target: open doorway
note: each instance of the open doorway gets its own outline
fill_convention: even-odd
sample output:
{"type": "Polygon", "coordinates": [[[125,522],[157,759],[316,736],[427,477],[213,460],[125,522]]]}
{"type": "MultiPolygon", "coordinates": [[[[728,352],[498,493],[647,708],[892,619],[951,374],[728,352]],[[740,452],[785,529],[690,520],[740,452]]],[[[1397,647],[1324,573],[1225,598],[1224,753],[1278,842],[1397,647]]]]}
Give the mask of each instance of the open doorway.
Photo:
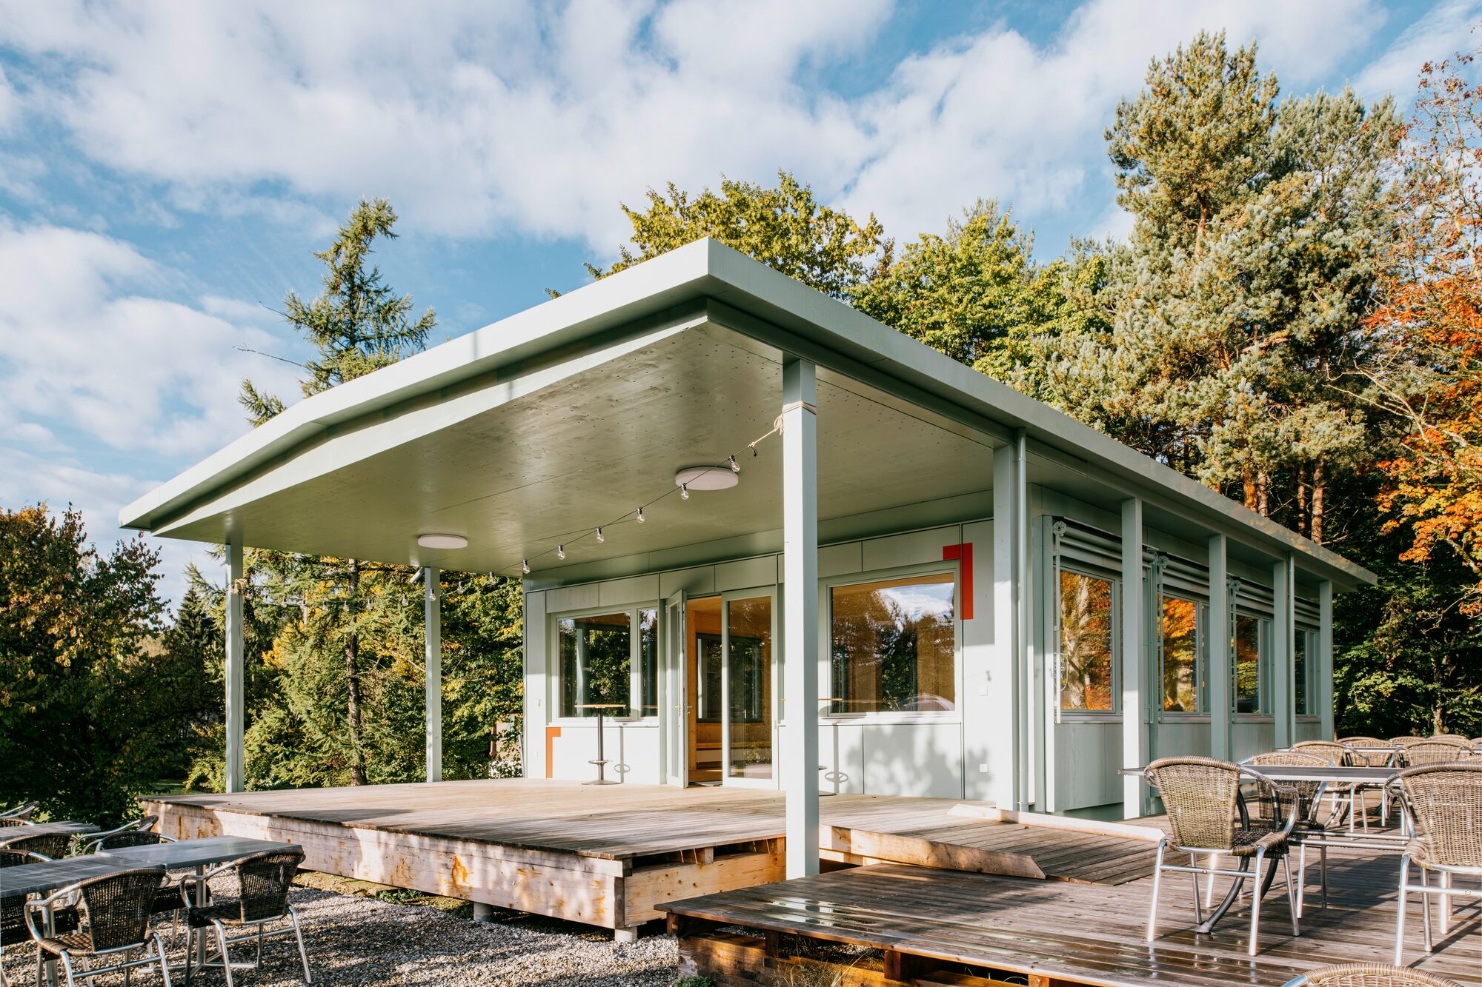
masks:
{"type": "Polygon", "coordinates": [[[686,696],[688,748],[688,779],[691,784],[774,784],[773,593],[769,590],[744,592],[688,600],[686,618],[686,696]]]}

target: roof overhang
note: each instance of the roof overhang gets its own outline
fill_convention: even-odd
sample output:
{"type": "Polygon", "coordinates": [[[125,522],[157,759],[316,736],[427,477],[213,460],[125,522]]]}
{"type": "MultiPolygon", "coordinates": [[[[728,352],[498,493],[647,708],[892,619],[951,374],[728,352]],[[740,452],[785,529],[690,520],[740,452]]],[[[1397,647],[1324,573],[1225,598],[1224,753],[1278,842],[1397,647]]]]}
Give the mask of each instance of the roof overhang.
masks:
{"type": "MultiPolygon", "coordinates": [[[[166,536],[305,552],[504,571],[568,532],[581,533],[665,490],[674,469],[737,452],[769,426],[779,404],[781,362],[788,354],[816,361],[820,371],[820,518],[852,516],[904,505],[960,500],[991,487],[991,449],[1025,434],[1032,456],[1067,484],[1105,497],[1142,497],[1152,517],[1173,519],[1198,532],[1225,534],[1243,550],[1274,558],[1294,555],[1302,572],[1347,588],[1376,581],[1372,573],[1106,436],[714,241],[704,239],[303,401],[122,510],[120,524],[166,536]],[[472,530],[470,551],[441,554],[415,550],[416,529],[472,530]],[[398,529],[376,539],[367,534],[390,519],[398,529]],[[921,493],[923,474],[932,478],[931,495],[921,493]]],[[[645,530],[642,552],[774,529],[780,519],[778,484],[758,482],[770,467],[762,456],[737,490],[703,495],[709,505],[645,530]]]]}

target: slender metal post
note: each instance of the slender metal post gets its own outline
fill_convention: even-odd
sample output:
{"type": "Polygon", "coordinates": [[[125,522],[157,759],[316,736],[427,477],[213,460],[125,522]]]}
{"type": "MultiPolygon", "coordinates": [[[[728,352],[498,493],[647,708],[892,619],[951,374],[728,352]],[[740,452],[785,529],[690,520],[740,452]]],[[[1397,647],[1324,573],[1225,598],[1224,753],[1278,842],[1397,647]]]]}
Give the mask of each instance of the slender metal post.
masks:
{"type": "Polygon", "coordinates": [[[426,781],[433,782],[442,780],[442,712],[441,679],[440,572],[438,567],[428,565],[424,570],[425,708],[426,781]]]}
{"type": "Polygon", "coordinates": [[[245,664],[243,590],[244,547],[238,539],[226,545],[228,572],[225,602],[225,716],[226,740],[225,763],[225,787],[227,792],[239,792],[245,789],[245,757],[244,734],[245,710],[245,664]]]}
{"type": "Polygon", "coordinates": [[[819,806],[818,748],[819,616],[817,557],[817,463],[816,368],[812,362],[788,357],[783,368],[783,412],[784,602],[783,612],[784,710],[790,740],[781,770],[786,796],[786,872],[788,879],[818,874],[818,828],[819,806]]]}
{"type": "MultiPolygon", "coordinates": [[[[1122,502],[1120,644],[1123,767],[1138,768],[1146,765],[1149,752],[1147,726],[1148,697],[1144,693],[1144,683],[1147,676],[1144,666],[1143,505],[1140,499],[1132,498],[1122,502]]],[[[1144,780],[1141,774],[1124,776],[1123,812],[1125,818],[1134,818],[1145,814],[1144,780]]]]}
{"type": "Polygon", "coordinates": [[[1208,712],[1210,716],[1210,756],[1222,760],[1230,760],[1231,680],[1227,544],[1226,535],[1216,534],[1208,539],[1208,569],[1209,597],[1207,627],[1207,681],[1208,712]]]}

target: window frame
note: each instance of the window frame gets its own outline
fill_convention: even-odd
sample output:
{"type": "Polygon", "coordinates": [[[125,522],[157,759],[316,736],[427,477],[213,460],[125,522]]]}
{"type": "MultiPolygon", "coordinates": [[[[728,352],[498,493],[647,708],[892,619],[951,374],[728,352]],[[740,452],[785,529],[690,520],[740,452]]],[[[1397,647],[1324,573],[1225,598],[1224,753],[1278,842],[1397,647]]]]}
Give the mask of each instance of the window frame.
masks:
{"type": "Polygon", "coordinates": [[[1272,615],[1238,605],[1232,609],[1230,659],[1230,713],[1233,718],[1251,720],[1272,719],[1272,631],[1274,620],[1272,615]],[[1257,629],[1257,673],[1256,710],[1240,711],[1238,635],[1239,620],[1242,616],[1256,621],[1257,629]]]}
{"type": "Polygon", "coordinates": [[[561,622],[597,616],[628,615],[630,636],[629,702],[626,712],[617,709],[605,714],[607,719],[633,723],[658,723],[662,709],[662,699],[656,704],[659,708],[651,714],[645,714],[643,708],[642,612],[654,612],[654,684],[656,696],[661,696],[664,676],[661,648],[659,618],[660,604],[644,602],[620,606],[598,606],[565,611],[549,615],[548,708],[552,711],[549,722],[573,725],[594,724],[597,717],[566,714],[563,709],[564,687],[564,672],[561,655],[561,622]]]}
{"type": "Polygon", "coordinates": [[[1104,722],[1122,717],[1122,595],[1124,591],[1121,575],[1077,560],[1067,564],[1063,557],[1057,557],[1052,576],[1053,600],[1050,609],[1050,640],[1053,645],[1053,703],[1056,722],[1104,722]],[[1104,710],[1066,708],[1063,704],[1062,574],[1067,573],[1108,582],[1110,586],[1110,616],[1111,708],[1104,710]]]}
{"type": "Polygon", "coordinates": [[[1155,641],[1158,705],[1155,713],[1161,717],[1175,719],[1207,719],[1210,715],[1209,693],[1208,600],[1191,594],[1170,592],[1165,589],[1156,594],[1154,622],[1159,632],[1155,641]],[[1164,619],[1163,603],[1170,599],[1191,604],[1195,607],[1194,646],[1194,675],[1195,709],[1175,711],[1165,708],[1164,680],[1167,650],[1163,633],[1164,619]]]}
{"type": "Polygon", "coordinates": [[[959,562],[953,561],[936,561],[842,574],[820,580],[822,596],[820,638],[821,654],[828,656],[826,677],[820,684],[821,695],[831,695],[833,688],[833,591],[837,588],[923,576],[946,575],[951,576],[953,616],[952,677],[954,691],[952,710],[833,710],[820,704],[819,721],[844,721],[877,724],[906,723],[960,723],[962,718],[964,671],[963,666],[962,579],[959,562]]]}
{"type": "Polygon", "coordinates": [[[1296,712],[1296,692],[1293,697],[1294,716],[1303,720],[1318,721],[1321,715],[1313,710],[1317,696],[1318,671],[1317,652],[1320,630],[1316,627],[1297,624],[1295,627],[1293,660],[1294,672],[1294,690],[1300,687],[1307,708],[1307,712],[1296,712]],[[1296,649],[1299,641],[1304,651],[1303,673],[1299,680],[1296,674],[1296,649]]]}

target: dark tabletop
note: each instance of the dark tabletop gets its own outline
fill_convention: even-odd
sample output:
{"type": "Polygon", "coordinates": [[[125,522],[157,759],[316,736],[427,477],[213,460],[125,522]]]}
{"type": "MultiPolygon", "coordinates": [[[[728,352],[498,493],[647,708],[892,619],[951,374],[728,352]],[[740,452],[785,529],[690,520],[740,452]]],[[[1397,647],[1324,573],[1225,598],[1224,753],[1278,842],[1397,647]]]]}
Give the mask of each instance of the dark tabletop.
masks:
{"type": "Polygon", "coordinates": [[[95,824],[69,821],[58,821],[28,825],[0,827],[0,844],[12,839],[30,836],[54,834],[85,834],[97,832],[98,828],[95,824]]]}
{"type": "Polygon", "coordinates": [[[121,864],[132,867],[163,866],[170,869],[178,869],[220,863],[267,850],[287,849],[296,845],[259,839],[228,836],[218,836],[98,852],[96,856],[113,861],[115,866],[121,864]]]}
{"type": "Polygon", "coordinates": [[[98,855],[83,856],[0,868],[0,898],[31,894],[44,894],[78,881],[130,869],[138,865],[125,863],[98,855]]]}

